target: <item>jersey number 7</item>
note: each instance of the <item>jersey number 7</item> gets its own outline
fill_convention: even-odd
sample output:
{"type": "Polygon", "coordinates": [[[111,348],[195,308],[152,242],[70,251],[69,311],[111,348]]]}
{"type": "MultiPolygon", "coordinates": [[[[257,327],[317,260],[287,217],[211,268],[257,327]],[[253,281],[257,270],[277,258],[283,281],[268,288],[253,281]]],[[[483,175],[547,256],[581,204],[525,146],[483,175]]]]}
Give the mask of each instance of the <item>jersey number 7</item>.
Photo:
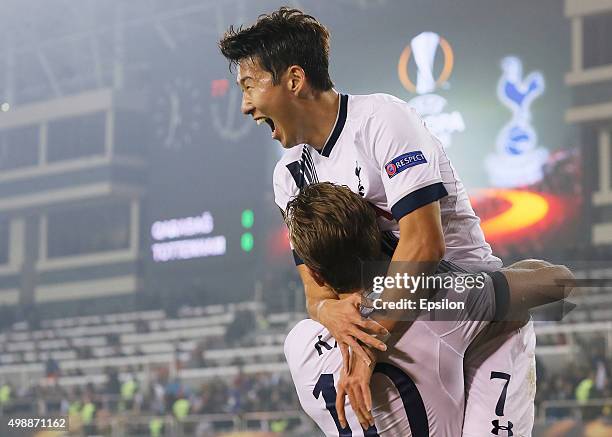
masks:
{"type": "MultiPolygon", "coordinates": [[[[507,393],[508,386],[510,381],[511,375],[507,373],[502,372],[492,371],[489,379],[501,379],[506,381],[500,394],[500,396],[496,405],[495,414],[500,417],[504,415],[504,410],[507,393]]],[[[498,419],[496,419],[491,422],[493,426],[492,433],[497,436],[502,431],[506,431],[507,437],[512,437],[514,433],[512,432],[513,424],[510,420],[505,426],[501,425],[498,419]]]]}

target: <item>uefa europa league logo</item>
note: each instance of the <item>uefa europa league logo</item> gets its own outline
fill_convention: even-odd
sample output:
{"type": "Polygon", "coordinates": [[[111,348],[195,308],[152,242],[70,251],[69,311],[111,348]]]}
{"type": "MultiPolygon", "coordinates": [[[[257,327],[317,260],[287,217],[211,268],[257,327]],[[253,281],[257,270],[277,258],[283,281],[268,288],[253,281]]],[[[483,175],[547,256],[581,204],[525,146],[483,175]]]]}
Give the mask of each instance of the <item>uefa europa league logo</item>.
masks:
{"type": "Polygon", "coordinates": [[[426,94],[434,91],[436,87],[436,80],[434,79],[433,70],[436,52],[440,39],[439,35],[433,32],[423,32],[411,40],[411,47],[414,54],[414,59],[418,69],[417,76],[416,90],[418,94],[426,94]]]}
{"type": "Polygon", "coordinates": [[[429,129],[440,141],[446,148],[451,145],[452,136],[453,132],[461,132],[465,130],[465,125],[462,115],[457,110],[450,113],[442,112],[447,104],[447,99],[433,92],[438,88],[449,88],[448,80],[452,72],[454,63],[454,56],[453,51],[448,41],[435,32],[423,32],[412,39],[409,45],[405,47],[400,56],[398,64],[398,76],[403,86],[409,91],[418,94],[408,102],[423,119],[429,129]],[[443,68],[437,78],[434,70],[437,51],[439,46],[444,57],[443,68]],[[417,67],[416,84],[411,80],[407,67],[412,56],[417,67]]]}

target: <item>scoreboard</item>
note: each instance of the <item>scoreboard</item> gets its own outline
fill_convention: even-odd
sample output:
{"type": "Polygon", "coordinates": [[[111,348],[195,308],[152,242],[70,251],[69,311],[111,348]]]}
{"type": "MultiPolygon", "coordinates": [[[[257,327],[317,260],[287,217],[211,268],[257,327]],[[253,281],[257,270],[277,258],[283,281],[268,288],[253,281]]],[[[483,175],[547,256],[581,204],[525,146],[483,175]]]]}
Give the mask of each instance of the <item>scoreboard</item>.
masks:
{"type": "Polygon", "coordinates": [[[270,153],[276,154],[278,149],[267,132],[257,129],[254,122],[240,113],[241,95],[227,63],[218,52],[215,38],[194,41],[178,53],[166,53],[173,61],[161,55],[149,93],[152,104],[149,156],[149,178],[143,230],[146,290],[161,293],[207,293],[235,300],[252,292],[256,279],[263,268],[261,264],[265,214],[262,210],[274,207],[270,195],[272,185],[270,153]]]}

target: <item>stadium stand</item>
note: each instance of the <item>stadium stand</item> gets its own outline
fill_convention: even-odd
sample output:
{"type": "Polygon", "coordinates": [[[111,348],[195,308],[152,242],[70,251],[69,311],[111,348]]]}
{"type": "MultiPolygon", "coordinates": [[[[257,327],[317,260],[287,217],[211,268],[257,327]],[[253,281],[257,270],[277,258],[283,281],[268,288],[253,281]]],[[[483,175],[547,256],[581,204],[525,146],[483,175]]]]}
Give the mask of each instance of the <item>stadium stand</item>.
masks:
{"type": "MultiPolygon", "coordinates": [[[[11,394],[0,406],[4,413],[41,414],[45,413],[82,414],[84,405],[91,401],[95,407],[94,423],[103,426],[126,427],[123,417],[138,414],[141,432],[146,433],[151,420],[158,418],[168,430],[190,417],[190,429],[218,431],[235,425],[236,417],[267,429],[279,423],[302,431],[313,425],[302,415],[284,359],[283,343],[286,332],[298,321],[306,317],[305,313],[286,311],[266,314],[262,302],[244,302],[238,304],[179,307],[172,316],[164,310],[150,310],[42,320],[38,329],[30,329],[27,321],[19,321],[0,333],[0,382],[11,394]],[[176,401],[187,399],[187,414],[179,412],[176,401]]],[[[612,397],[610,355],[612,324],[602,315],[612,312],[610,286],[590,286],[581,288],[572,300],[576,306],[561,323],[536,322],[538,369],[537,416],[541,422],[564,417],[590,419],[610,414],[609,404],[612,397]],[[560,355],[571,358],[559,361],[560,355]]],[[[604,279],[612,276],[612,269],[578,270],[577,277],[585,279],[604,279]]]]}

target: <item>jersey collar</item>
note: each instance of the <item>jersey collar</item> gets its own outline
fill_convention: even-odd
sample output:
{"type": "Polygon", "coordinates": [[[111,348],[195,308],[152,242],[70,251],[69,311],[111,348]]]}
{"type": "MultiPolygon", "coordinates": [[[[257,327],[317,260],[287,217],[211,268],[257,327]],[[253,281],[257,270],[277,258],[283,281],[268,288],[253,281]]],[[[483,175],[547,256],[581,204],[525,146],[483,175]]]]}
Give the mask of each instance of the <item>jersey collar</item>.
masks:
{"type": "Polygon", "coordinates": [[[333,130],[325,144],[323,148],[319,152],[322,156],[329,157],[333,148],[337,141],[344,127],[346,121],[347,115],[348,99],[348,95],[340,94],[340,103],[337,118],[333,130]]]}

